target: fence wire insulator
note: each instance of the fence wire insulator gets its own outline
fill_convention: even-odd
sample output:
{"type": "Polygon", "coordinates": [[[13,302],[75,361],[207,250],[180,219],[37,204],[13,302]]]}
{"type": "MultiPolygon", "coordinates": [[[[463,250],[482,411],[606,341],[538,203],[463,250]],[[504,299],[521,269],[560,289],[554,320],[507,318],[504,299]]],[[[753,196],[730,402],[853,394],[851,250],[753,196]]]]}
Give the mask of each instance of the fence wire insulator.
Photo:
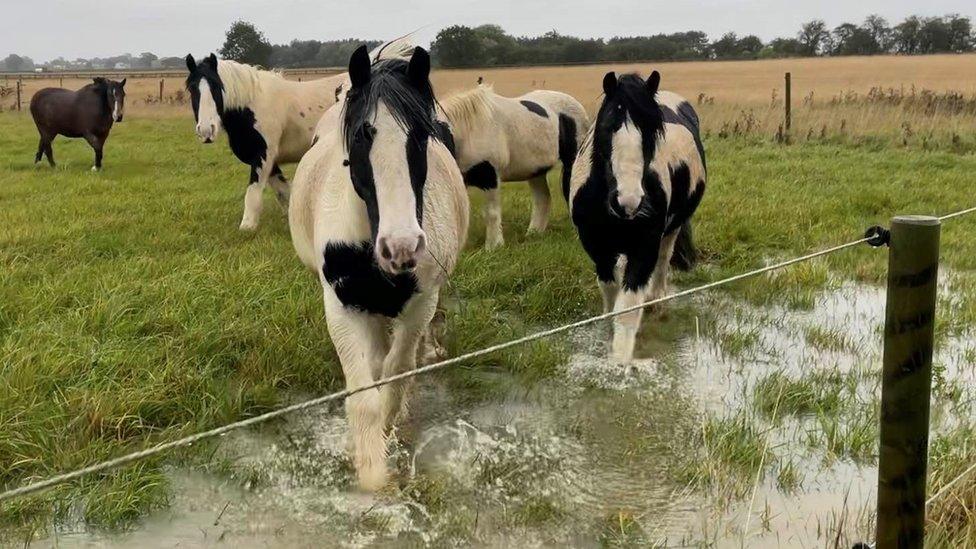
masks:
{"type": "Polygon", "coordinates": [[[890,242],[890,230],[878,225],[868,228],[863,236],[868,239],[866,243],[874,247],[889,246],[890,242]]]}

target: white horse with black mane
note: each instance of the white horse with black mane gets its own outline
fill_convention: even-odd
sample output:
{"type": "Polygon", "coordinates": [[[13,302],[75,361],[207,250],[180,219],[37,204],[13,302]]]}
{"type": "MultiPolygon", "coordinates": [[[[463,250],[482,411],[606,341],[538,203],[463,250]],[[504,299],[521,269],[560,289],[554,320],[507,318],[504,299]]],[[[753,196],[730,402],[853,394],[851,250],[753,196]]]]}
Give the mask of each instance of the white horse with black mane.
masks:
{"type": "Polygon", "coordinates": [[[502,228],[500,182],[528,180],[533,195],[533,213],[528,229],[529,233],[544,231],[548,223],[550,207],[550,195],[546,175],[559,162],[563,167],[562,186],[564,198],[568,195],[569,182],[580,139],[588,125],[586,112],[579,102],[567,94],[545,90],[537,90],[515,98],[500,96],[489,85],[480,85],[474,89],[444,100],[441,105],[453,136],[457,159],[467,185],[483,189],[487,194],[485,247],[494,248],[504,244],[502,228]]]}
{"type": "MultiPolygon", "coordinates": [[[[219,60],[212,54],[197,63],[192,55],[187,55],[186,62],[189,73],[186,82],[196,122],[196,134],[205,143],[212,143],[222,128],[226,131],[231,150],[239,160],[251,168],[245,200],[245,208],[240,226],[241,230],[254,230],[258,226],[263,204],[263,189],[270,183],[283,207],[288,206],[289,186],[280,168],[281,164],[299,161],[310,147],[315,128],[322,115],[336,102],[344,86],[348,87],[348,75],[344,73],[320,79],[302,82],[287,80],[279,73],[228,60],[219,60]]],[[[375,51],[374,56],[385,49],[389,52],[400,53],[409,44],[405,37],[383,45],[375,51]]]]}
{"type": "MultiPolygon", "coordinates": [[[[584,248],[594,262],[606,312],[623,310],[666,295],[669,264],[686,270],[696,262],[690,220],[704,195],[706,181],[706,166],[697,113],[684,98],[671,92],[659,91],[660,75],[655,70],[646,81],[633,74],[618,77],[611,71],[603,80],[605,96],[594,124],[578,154],[569,196],[571,215],[584,248]]],[[[643,311],[639,309],[615,317],[611,352],[614,359],[624,362],[631,361],[643,311]]]]}
{"type": "MultiPolygon", "coordinates": [[[[336,105],[320,123],[314,145],[298,165],[288,214],[293,244],[302,261],[317,273],[322,285],[328,329],[350,390],[416,367],[419,346],[437,309],[439,291],[454,267],[465,240],[468,223],[468,199],[461,173],[447,145],[442,125],[435,118],[435,99],[429,79],[430,59],[426,51],[417,47],[409,60],[384,58],[372,64],[364,46],[352,55],[349,68],[351,83],[341,109],[336,105]]],[[[405,387],[400,383],[362,392],[347,398],[346,406],[354,452],[353,459],[361,488],[377,490],[387,482],[386,448],[388,431],[403,404],[405,387]]]]}

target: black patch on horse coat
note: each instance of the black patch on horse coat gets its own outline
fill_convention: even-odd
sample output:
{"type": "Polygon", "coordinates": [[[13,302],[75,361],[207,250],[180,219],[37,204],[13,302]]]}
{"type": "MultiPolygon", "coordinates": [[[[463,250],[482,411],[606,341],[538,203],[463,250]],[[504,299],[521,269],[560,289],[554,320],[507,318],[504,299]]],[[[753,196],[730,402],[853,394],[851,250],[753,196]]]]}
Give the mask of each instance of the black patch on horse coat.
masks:
{"type": "Polygon", "coordinates": [[[393,275],[383,272],[375,262],[373,244],[367,240],[356,244],[330,242],[325,246],[323,272],[325,280],[329,283],[344,306],[364,312],[394,318],[398,316],[409,299],[418,292],[417,280],[412,272],[393,275]]]}
{"type": "Polygon", "coordinates": [[[542,106],[535,102],[527,100],[521,100],[520,103],[527,108],[526,109],[535,114],[544,118],[549,118],[549,114],[542,106]]]}
{"type": "Polygon", "coordinates": [[[498,187],[497,171],[488,161],[484,161],[473,166],[466,172],[463,175],[465,185],[475,187],[487,191],[498,187]]]}
{"type": "Polygon", "coordinates": [[[255,127],[255,115],[250,108],[225,110],[220,116],[222,125],[226,131],[231,150],[240,161],[253,167],[260,166],[266,158],[267,152],[267,143],[263,136],[255,127]]]}
{"type": "MultiPolygon", "coordinates": [[[[573,198],[572,217],[584,248],[593,261],[600,281],[614,281],[614,272],[618,257],[623,254],[627,260],[622,283],[624,290],[635,291],[646,287],[658,260],[661,238],[688,225],[689,233],[679,236],[680,253],[679,262],[693,254],[690,237],[690,219],[702,197],[705,185],[700,181],[692,194],[688,164],[682,163],[671,170],[671,199],[670,204],[659,176],[646,165],[653,158],[663,134],[664,122],[678,118],[677,113],[658,105],[645,82],[635,75],[624,75],[611,86],[601,106],[594,127],[592,162],[589,177],[573,198]],[[609,165],[612,152],[612,135],[629,119],[641,131],[645,168],[642,181],[645,194],[637,217],[627,219],[614,212],[613,194],[616,190],[616,181],[609,165]]],[[[697,125],[697,114],[684,123],[697,125]]]]}
{"type": "Polygon", "coordinates": [[[566,114],[560,113],[558,117],[559,128],[558,147],[558,155],[562,165],[562,189],[564,198],[568,203],[570,183],[572,173],[572,169],[578,149],[576,121],[566,114]]]}
{"type": "Polygon", "coordinates": [[[703,144],[700,137],[700,124],[698,116],[693,107],[686,101],[678,105],[678,111],[676,112],[666,106],[661,106],[664,121],[667,123],[682,125],[692,134],[702,162],[703,168],[705,167],[705,154],[703,144]]]}

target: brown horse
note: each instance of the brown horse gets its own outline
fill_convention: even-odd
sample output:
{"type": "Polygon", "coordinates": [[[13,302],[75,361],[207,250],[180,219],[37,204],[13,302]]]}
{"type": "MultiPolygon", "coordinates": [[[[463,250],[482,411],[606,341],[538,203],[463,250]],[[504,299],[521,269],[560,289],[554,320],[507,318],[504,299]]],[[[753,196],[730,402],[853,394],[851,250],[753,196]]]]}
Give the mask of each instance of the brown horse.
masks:
{"type": "Polygon", "coordinates": [[[46,88],[37,92],[31,99],[30,110],[40,135],[40,142],[35,158],[35,164],[41,160],[42,155],[46,155],[50,165],[54,166],[52,142],[58,134],[71,138],[83,137],[95,151],[95,162],[92,171],[101,170],[103,148],[114,122],[122,122],[123,116],[126,78],[119,82],[96,76],[92,83],[76,91],[59,88],[46,88]]]}

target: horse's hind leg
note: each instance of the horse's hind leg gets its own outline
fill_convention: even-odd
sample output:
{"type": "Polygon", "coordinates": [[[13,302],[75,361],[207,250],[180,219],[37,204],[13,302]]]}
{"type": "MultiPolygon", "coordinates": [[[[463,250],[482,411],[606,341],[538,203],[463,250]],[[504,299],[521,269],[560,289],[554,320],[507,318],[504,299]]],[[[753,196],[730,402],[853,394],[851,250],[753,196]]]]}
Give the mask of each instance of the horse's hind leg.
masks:
{"type": "MultiPolygon", "coordinates": [[[[373,369],[382,363],[385,352],[385,325],[381,325],[367,314],[348,310],[339,301],[331,289],[326,284],[324,297],[328,330],[341,363],[347,389],[354,389],[370,384],[374,381],[373,369]]],[[[357,393],[347,398],[345,404],[353,452],[353,460],[360,487],[365,490],[373,491],[378,490],[386,484],[388,474],[386,462],[387,456],[387,442],[385,430],[384,408],[379,387],[357,393]]]]}
{"type": "Polygon", "coordinates": [[[269,181],[270,186],[274,189],[279,204],[287,212],[290,194],[290,189],[288,181],[284,176],[279,166],[275,164],[272,169],[269,181]]]}
{"type": "Polygon", "coordinates": [[[45,154],[49,163],[52,168],[56,166],[56,164],[53,155],[53,146],[50,140],[46,142],[45,150],[45,154]]]}
{"type": "Polygon", "coordinates": [[[46,151],[46,144],[44,138],[42,137],[39,142],[38,149],[36,153],[34,163],[38,163],[42,158],[43,155],[46,151]]]}
{"type": "Polygon", "coordinates": [[[529,179],[530,188],[532,192],[533,202],[533,207],[531,221],[528,229],[528,233],[541,232],[545,231],[549,220],[551,198],[547,178],[545,174],[529,179]]]}
{"type": "Polygon", "coordinates": [[[492,249],[500,247],[504,245],[504,238],[502,228],[502,216],[501,189],[498,184],[494,188],[486,189],[485,221],[486,223],[486,233],[485,248],[492,249]]]}
{"type": "Polygon", "coordinates": [[[41,132],[37,153],[36,152],[34,163],[38,163],[45,154],[51,167],[56,166],[53,157],[53,151],[51,143],[54,137],[54,136],[49,135],[45,132],[41,132]]]}

